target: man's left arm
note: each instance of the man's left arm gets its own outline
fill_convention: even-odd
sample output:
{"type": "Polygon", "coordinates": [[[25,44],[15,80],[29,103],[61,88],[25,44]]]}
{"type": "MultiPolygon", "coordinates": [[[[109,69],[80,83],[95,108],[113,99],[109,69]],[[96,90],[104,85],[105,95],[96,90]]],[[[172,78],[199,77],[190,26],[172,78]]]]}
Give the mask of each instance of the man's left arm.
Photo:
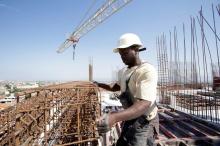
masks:
{"type": "Polygon", "coordinates": [[[105,133],[110,130],[111,127],[116,123],[121,121],[125,121],[134,119],[139,117],[145,113],[146,113],[151,104],[151,102],[146,100],[136,100],[132,106],[122,111],[106,114],[105,114],[97,121],[99,133],[105,133]]]}
{"type": "Polygon", "coordinates": [[[137,118],[146,113],[151,104],[151,102],[146,100],[139,100],[139,99],[135,101],[133,105],[125,110],[118,112],[109,114],[109,127],[111,127],[116,123],[120,121],[124,121],[131,120],[137,118]]]}

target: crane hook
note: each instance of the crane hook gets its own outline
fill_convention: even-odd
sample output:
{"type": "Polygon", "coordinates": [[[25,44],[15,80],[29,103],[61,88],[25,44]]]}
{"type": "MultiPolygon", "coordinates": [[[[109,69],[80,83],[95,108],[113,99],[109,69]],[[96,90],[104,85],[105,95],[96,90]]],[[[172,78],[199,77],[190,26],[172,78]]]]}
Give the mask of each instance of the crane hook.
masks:
{"type": "Polygon", "coordinates": [[[73,62],[75,58],[75,52],[76,44],[73,44],[73,62]]]}

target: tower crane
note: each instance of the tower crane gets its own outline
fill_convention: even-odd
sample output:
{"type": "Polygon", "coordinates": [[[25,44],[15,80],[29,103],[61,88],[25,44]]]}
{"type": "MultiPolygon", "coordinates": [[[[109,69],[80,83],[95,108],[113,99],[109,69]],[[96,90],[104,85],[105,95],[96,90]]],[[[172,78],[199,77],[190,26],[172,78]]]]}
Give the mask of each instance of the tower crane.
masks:
{"type": "Polygon", "coordinates": [[[63,52],[72,45],[75,51],[75,47],[80,38],[81,38],[87,34],[90,31],[96,27],[96,26],[104,21],[119,10],[132,1],[133,0],[107,0],[94,14],[85,21],[78,27],[76,29],[60,46],[57,50],[57,53],[61,53],[63,52]]]}

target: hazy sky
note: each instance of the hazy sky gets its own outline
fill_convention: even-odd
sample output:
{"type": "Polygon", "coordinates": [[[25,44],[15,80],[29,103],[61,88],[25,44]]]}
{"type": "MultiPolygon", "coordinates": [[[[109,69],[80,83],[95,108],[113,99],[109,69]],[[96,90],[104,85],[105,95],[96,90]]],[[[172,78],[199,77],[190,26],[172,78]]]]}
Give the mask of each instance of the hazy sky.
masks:
{"type": "MultiPolygon", "coordinates": [[[[0,0],[0,80],[88,80],[88,68],[89,58],[93,57],[94,73],[94,80],[111,80],[113,72],[124,65],[122,62],[119,55],[112,52],[112,50],[116,45],[118,39],[123,33],[130,32],[136,33],[141,37],[142,41],[148,50],[141,53],[141,58],[157,66],[157,61],[155,45],[156,37],[164,32],[169,34],[169,30],[173,30],[174,26],[181,28],[183,22],[189,22],[191,16],[197,16],[202,4],[205,16],[211,19],[211,4],[217,5],[220,1],[218,0],[133,0],[133,1],[90,32],[80,40],[76,47],[75,61],[72,60],[72,47],[61,54],[57,54],[56,50],[61,43],[65,40],[68,34],[72,33],[90,6],[93,0],[0,0]]],[[[98,8],[105,0],[98,0],[90,14],[98,8]]]]}

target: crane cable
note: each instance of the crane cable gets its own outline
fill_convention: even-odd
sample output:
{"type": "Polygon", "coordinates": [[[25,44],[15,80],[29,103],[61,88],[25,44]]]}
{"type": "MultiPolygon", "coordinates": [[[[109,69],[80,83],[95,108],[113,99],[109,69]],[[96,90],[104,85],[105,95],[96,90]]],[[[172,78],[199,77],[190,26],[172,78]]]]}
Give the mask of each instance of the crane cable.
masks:
{"type": "MultiPolygon", "coordinates": [[[[77,30],[80,26],[85,20],[91,10],[94,6],[96,4],[97,0],[93,0],[90,6],[80,21],[79,21],[78,25],[77,25],[75,30],[77,30]]],[[[73,46],[73,61],[75,58],[75,53],[76,43],[74,43],[73,46]]]]}
{"type": "Polygon", "coordinates": [[[216,6],[217,11],[220,17],[220,4],[217,5],[219,6],[216,6]]]}

